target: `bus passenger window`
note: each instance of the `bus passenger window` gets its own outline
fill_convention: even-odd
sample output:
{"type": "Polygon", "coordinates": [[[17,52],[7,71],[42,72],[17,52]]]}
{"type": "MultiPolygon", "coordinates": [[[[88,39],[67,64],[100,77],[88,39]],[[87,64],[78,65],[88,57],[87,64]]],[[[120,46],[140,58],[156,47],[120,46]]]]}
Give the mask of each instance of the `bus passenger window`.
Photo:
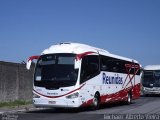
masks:
{"type": "Polygon", "coordinates": [[[113,72],[121,72],[119,71],[120,65],[118,61],[117,61],[113,61],[113,65],[112,68],[113,72]]]}
{"type": "Polygon", "coordinates": [[[108,60],[109,60],[108,57],[104,56],[102,56],[100,57],[101,61],[101,71],[109,71],[109,67],[110,67],[108,60]]]}

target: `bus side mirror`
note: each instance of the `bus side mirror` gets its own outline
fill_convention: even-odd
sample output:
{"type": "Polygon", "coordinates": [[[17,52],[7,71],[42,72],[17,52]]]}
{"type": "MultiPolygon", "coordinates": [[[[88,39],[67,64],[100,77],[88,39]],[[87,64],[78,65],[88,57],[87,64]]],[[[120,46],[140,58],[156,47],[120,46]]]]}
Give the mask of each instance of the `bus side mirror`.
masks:
{"type": "Polygon", "coordinates": [[[80,67],[80,60],[76,60],[75,58],[75,61],[74,68],[77,69],[80,67]]]}
{"type": "Polygon", "coordinates": [[[29,59],[27,61],[26,67],[29,71],[32,61],[35,59],[38,59],[40,57],[38,56],[33,56],[29,57],[29,59]]]}
{"type": "Polygon", "coordinates": [[[26,67],[29,71],[32,61],[30,60],[28,60],[26,66],[26,67]]]}

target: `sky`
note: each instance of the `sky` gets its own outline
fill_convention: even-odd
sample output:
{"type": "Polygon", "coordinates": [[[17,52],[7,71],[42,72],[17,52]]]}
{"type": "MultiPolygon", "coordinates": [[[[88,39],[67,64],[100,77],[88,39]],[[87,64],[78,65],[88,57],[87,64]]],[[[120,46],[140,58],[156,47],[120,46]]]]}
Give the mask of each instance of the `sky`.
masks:
{"type": "Polygon", "coordinates": [[[39,55],[45,49],[54,44],[62,42],[75,42],[87,44],[93,46],[107,50],[111,53],[130,58],[135,59],[140,62],[143,66],[151,64],[160,64],[160,6],[160,0],[0,0],[0,61],[13,62],[20,63],[27,60],[29,56],[35,55],[39,55]]]}

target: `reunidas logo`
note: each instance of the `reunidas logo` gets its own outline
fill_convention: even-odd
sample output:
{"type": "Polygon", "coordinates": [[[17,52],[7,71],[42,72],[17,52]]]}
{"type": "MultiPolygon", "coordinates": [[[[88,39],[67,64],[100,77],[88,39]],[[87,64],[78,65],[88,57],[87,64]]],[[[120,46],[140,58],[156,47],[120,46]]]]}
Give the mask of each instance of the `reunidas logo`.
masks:
{"type": "Polygon", "coordinates": [[[119,77],[119,74],[115,74],[114,76],[107,76],[104,72],[102,75],[103,80],[103,84],[123,84],[123,77],[119,77]]]}

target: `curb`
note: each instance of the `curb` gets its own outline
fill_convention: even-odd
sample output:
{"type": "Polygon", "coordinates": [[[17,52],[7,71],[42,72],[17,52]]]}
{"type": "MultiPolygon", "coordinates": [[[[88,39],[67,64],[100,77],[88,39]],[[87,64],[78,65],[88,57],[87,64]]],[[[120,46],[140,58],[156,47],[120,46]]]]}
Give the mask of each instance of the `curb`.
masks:
{"type": "Polygon", "coordinates": [[[24,112],[29,112],[39,110],[44,110],[46,108],[22,108],[22,109],[8,110],[0,111],[0,115],[5,114],[13,114],[16,113],[14,114],[24,112]]]}

